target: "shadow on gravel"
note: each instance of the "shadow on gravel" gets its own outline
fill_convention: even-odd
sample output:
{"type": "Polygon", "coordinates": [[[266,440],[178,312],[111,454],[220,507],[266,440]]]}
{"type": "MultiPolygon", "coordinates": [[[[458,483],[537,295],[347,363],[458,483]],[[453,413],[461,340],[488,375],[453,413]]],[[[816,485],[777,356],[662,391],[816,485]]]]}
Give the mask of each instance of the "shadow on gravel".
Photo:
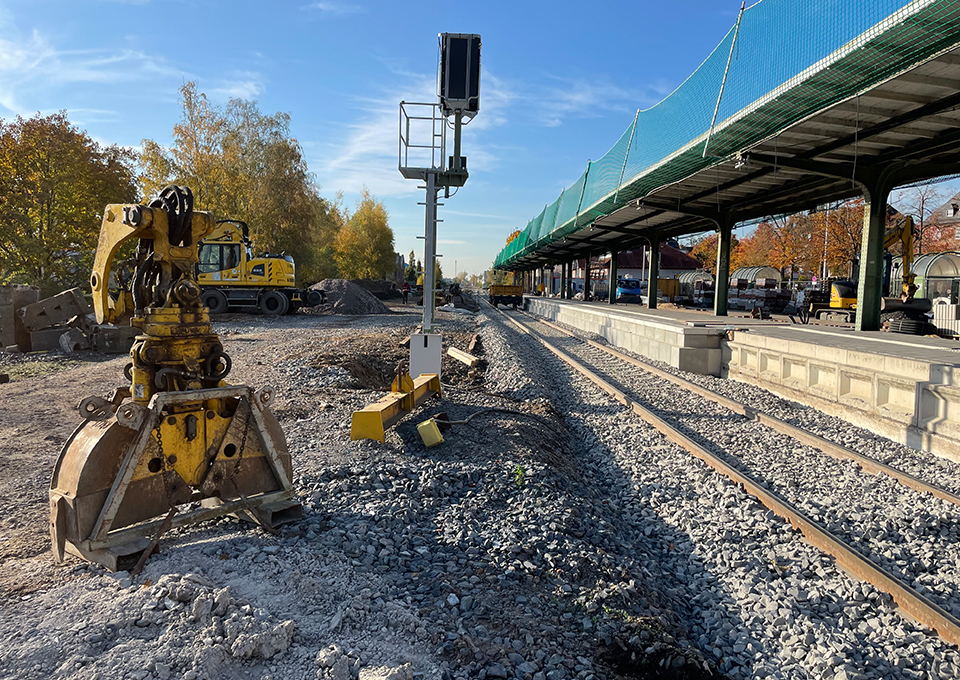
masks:
{"type": "MultiPolygon", "coordinates": [[[[529,417],[489,412],[450,432],[444,444],[425,450],[414,426],[439,409],[425,409],[396,428],[406,460],[421,473],[402,493],[422,502],[417,511],[401,513],[402,525],[419,528],[406,551],[412,558],[402,567],[416,575],[421,615],[440,617],[448,634],[431,640],[470,678],[494,664],[523,673],[522,663],[535,662],[542,670],[556,653],[555,668],[563,669],[562,660],[586,657],[602,678],[715,678],[720,675],[687,640],[687,603],[692,593],[682,592],[660,566],[669,559],[696,564],[696,557],[684,556],[670,528],[654,517],[628,516],[610,497],[633,483],[616,469],[609,451],[588,444],[567,430],[566,423],[547,401],[521,401],[487,398],[505,408],[529,411],[529,417]],[[510,645],[531,635],[536,647],[551,649],[545,657],[534,657],[529,644],[510,645]],[[445,606],[451,593],[469,609],[445,606]]],[[[463,402],[460,393],[445,395],[442,407],[456,421],[488,406],[463,402]]],[[[385,523],[382,517],[332,513],[331,525],[353,528],[359,523],[385,523]]],[[[380,560],[364,552],[363,542],[346,540],[347,553],[375,570],[380,560]]],[[[343,482],[354,483],[358,470],[339,469],[334,475],[350,474],[343,482]]],[[[380,479],[384,494],[393,491],[388,479],[380,479]]],[[[362,470],[382,469],[368,460],[362,470]]]]}
{"type": "MultiPolygon", "coordinates": [[[[579,495],[599,502],[602,516],[615,526],[618,538],[612,552],[643,565],[645,587],[660,590],[672,621],[660,631],[668,634],[668,645],[656,645],[634,621],[622,627],[614,640],[596,639],[596,655],[625,678],[704,678],[753,676],[752,663],[748,655],[731,658],[713,651],[716,647],[731,648],[735,641],[727,638],[736,630],[741,636],[738,643],[763,651],[763,644],[750,633],[750,626],[737,614],[742,606],[724,591],[726,587],[694,551],[692,540],[682,529],[666,523],[650,506],[650,495],[662,495],[661,484],[637,478],[621,463],[624,453],[614,451],[600,438],[607,433],[597,430],[597,415],[613,416],[623,409],[615,403],[601,406],[585,404],[576,398],[578,388],[565,370],[547,370],[534,366],[527,370],[536,375],[545,394],[549,394],[555,408],[566,412],[565,426],[578,433],[578,476],[572,481],[579,495]],[[685,644],[703,653],[709,661],[693,663],[685,644]],[[685,652],[681,659],[676,653],[678,648],[685,652]]],[[[546,356],[538,342],[502,323],[501,328],[513,346],[526,345],[525,356],[546,356]]],[[[649,466],[657,466],[657,456],[641,449],[635,454],[649,466]]],[[[644,441],[634,441],[632,446],[643,447],[644,441]]],[[[545,361],[555,361],[547,355],[545,361]]]]}
{"type": "MultiPolygon", "coordinates": [[[[840,500],[847,494],[860,495],[859,489],[846,489],[845,484],[836,486],[830,494],[806,492],[803,501],[815,510],[805,512],[828,530],[847,542],[865,558],[872,560],[908,585],[955,615],[960,613],[954,603],[960,598],[960,588],[953,578],[953,564],[947,564],[944,578],[939,578],[935,588],[929,588],[930,579],[942,576],[935,561],[911,549],[910,541],[920,537],[927,543],[925,550],[938,554],[947,554],[952,548],[954,539],[942,531],[944,523],[936,511],[918,507],[906,511],[896,519],[903,520],[914,514],[909,523],[893,521],[879,505],[867,510],[846,510],[840,500]]],[[[728,445],[721,445],[704,435],[713,431],[720,423],[739,422],[746,424],[752,422],[737,414],[704,413],[695,409],[668,409],[645,403],[648,408],[698,444],[771,491],[802,507],[792,495],[793,489],[784,489],[781,477],[794,475],[789,456],[779,459],[770,468],[758,468],[727,451],[728,445]]],[[[586,365],[625,394],[631,394],[635,389],[612,376],[604,369],[580,358],[586,365]]],[[[875,482],[863,471],[854,473],[854,487],[860,482],[869,488],[875,482]]],[[[853,463],[844,463],[828,460],[829,465],[858,467],[853,463]]],[[[893,482],[895,491],[907,493],[893,482]]],[[[798,442],[790,446],[805,448],[798,442]]]]}

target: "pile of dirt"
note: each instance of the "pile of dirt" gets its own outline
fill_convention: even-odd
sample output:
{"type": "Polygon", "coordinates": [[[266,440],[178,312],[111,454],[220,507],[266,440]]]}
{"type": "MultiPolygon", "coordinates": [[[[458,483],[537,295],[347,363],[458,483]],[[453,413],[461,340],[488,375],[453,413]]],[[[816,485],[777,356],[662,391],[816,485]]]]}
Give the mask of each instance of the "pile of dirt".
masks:
{"type": "Polygon", "coordinates": [[[402,295],[396,283],[386,280],[358,279],[350,282],[366,290],[380,300],[400,299],[402,295]]]}
{"type": "Polygon", "coordinates": [[[372,294],[363,288],[350,281],[339,279],[326,279],[314,285],[311,289],[321,289],[325,291],[328,297],[328,303],[314,308],[305,309],[308,313],[327,313],[349,315],[384,314],[391,313],[389,308],[372,294]]]}

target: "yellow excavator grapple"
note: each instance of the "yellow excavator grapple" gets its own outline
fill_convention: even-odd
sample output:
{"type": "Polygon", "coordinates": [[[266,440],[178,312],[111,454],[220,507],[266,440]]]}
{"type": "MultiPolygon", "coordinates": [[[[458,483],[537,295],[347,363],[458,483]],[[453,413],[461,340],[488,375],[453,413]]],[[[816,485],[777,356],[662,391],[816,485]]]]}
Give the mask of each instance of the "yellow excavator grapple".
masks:
{"type": "Polygon", "coordinates": [[[198,260],[197,243],[217,225],[212,214],[193,210],[192,192],[182,187],[169,187],[148,205],[108,205],[105,210],[91,279],[97,323],[114,322],[121,313],[129,314],[122,297],[107,291],[112,263],[122,243],[138,238],[135,273],[132,282],[133,317],[129,324],[139,329],[125,373],[128,382],[106,398],[91,395],[79,404],[82,421],[64,446],[55,467],[50,486],[51,532],[54,555],[61,562],[66,551],[114,570],[141,568],[164,532],[172,528],[231,513],[273,532],[274,526],[301,518],[302,510],[292,485],[292,464],[281,427],[269,409],[274,391],[225,384],[232,363],[211,326],[194,273],[198,260]]]}

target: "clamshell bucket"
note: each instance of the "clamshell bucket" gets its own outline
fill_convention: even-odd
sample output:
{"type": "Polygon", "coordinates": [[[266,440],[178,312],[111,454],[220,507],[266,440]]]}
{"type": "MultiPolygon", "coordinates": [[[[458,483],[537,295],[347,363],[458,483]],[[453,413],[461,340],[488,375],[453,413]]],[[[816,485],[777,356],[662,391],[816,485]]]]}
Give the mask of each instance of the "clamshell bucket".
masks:
{"type": "Polygon", "coordinates": [[[108,401],[90,397],[80,405],[86,419],[67,441],[56,464],[50,487],[51,535],[55,556],[61,561],[66,552],[100,564],[111,570],[133,569],[155,549],[161,534],[169,528],[231,514],[271,530],[279,524],[300,519],[302,510],[292,486],[292,465],[282,430],[268,407],[274,395],[268,387],[257,392],[244,385],[183,392],[157,393],[147,407],[131,402],[120,403],[114,415],[108,401]]]}

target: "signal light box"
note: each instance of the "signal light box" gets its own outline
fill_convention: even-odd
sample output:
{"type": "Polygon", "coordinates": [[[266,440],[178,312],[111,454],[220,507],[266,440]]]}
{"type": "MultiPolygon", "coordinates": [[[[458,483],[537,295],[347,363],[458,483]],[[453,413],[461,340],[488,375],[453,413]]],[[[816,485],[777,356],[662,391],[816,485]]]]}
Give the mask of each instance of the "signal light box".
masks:
{"type": "Polygon", "coordinates": [[[479,34],[465,34],[443,33],[439,35],[440,45],[439,97],[442,112],[446,117],[460,112],[464,118],[473,118],[479,111],[480,59],[481,38],[479,34]]]}

